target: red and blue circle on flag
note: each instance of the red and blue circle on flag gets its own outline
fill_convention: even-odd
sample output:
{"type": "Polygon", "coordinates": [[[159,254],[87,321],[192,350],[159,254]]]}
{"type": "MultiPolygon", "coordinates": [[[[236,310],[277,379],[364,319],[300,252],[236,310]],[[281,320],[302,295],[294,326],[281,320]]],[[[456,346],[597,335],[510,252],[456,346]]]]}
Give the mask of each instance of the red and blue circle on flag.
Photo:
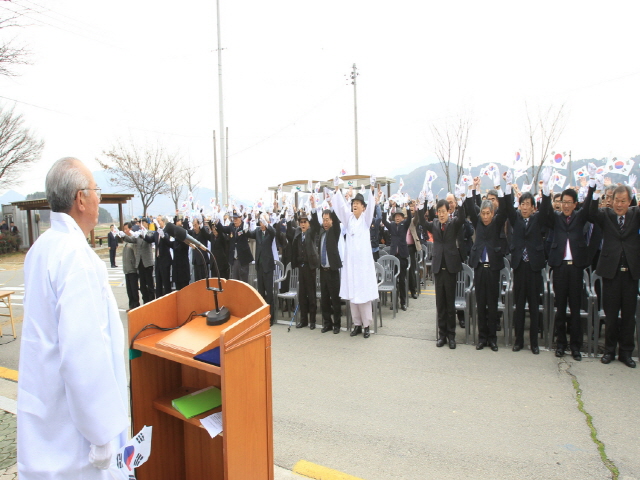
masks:
{"type": "Polygon", "coordinates": [[[625,163],[624,161],[618,160],[616,161],[615,161],[613,165],[616,170],[619,170],[624,169],[625,163]]]}
{"type": "Polygon", "coordinates": [[[559,153],[557,154],[556,154],[554,158],[554,162],[557,164],[561,164],[563,159],[562,155],[559,153]]]}

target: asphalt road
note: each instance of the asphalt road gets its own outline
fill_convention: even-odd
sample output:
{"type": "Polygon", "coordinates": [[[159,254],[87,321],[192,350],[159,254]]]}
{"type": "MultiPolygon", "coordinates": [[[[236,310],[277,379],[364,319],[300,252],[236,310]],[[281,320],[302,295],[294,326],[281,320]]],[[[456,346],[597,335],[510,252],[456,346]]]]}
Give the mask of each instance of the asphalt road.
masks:
{"type": "MultiPolygon", "coordinates": [[[[337,335],[293,328],[288,333],[286,324],[272,327],[274,449],[274,464],[289,470],[302,459],[369,480],[440,478],[507,479],[640,479],[637,426],[640,415],[640,369],[631,370],[618,362],[605,366],[596,359],[557,359],[552,352],[543,351],[536,357],[527,350],[514,353],[499,339],[500,351],[482,350],[460,343],[456,350],[435,347],[435,296],[425,291],[418,300],[411,301],[408,312],[399,312],[395,320],[387,307],[383,308],[383,327],[369,339],[353,338],[344,331],[337,335]],[[601,443],[602,456],[592,436],[601,443]]],[[[0,344],[0,366],[17,370],[20,341],[13,341],[6,326],[0,344]]],[[[127,302],[121,269],[110,270],[110,279],[125,323],[127,302]]],[[[22,287],[22,271],[0,263],[0,288],[22,287]]],[[[21,300],[16,298],[16,316],[22,316],[21,300]]]]}

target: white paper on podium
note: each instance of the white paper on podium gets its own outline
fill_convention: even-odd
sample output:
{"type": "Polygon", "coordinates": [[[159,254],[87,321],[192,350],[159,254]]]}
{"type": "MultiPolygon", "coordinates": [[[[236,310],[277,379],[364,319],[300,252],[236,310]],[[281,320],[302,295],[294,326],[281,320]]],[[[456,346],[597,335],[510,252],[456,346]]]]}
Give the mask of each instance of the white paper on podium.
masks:
{"type": "Polygon", "coordinates": [[[139,433],[127,442],[113,458],[109,470],[114,480],[135,480],[134,469],[145,463],[150,456],[152,435],[152,427],[148,426],[144,426],[139,433]]]}
{"type": "Polygon", "coordinates": [[[218,412],[210,415],[200,420],[203,426],[208,432],[212,439],[223,431],[222,418],[222,412],[218,412]]]}

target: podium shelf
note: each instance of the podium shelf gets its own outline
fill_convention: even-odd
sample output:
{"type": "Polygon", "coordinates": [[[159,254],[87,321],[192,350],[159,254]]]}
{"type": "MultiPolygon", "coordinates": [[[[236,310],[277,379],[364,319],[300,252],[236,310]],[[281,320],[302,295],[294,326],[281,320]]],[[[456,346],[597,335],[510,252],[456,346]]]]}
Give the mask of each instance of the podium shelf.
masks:
{"type": "MultiPolygon", "coordinates": [[[[186,387],[183,386],[178,389],[171,392],[158,398],[153,401],[154,408],[177,418],[185,422],[204,429],[200,421],[200,419],[207,417],[214,413],[223,411],[221,406],[220,406],[193,417],[191,418],[186,418],[177,410],[172,405],[172,401],[201,389],[200,388],[186,387]]],[[[220,432],[219,436],[222,436],[224,432],[220,432]]]]}
{"type": "MultiPolygon", "coordinates": [[[[156,343],[174,331],[173,330],[153,334],[145,337],[136,339],[132,348],[160,357],[204,371],[216,374],[221,376],[221,367],[196,360],[189,354],[166,348],[156,346],[156,343]]],[[[219,336],[217,341],[211,344],[210,348],[214,348],[219,345],[219,336]]]]}

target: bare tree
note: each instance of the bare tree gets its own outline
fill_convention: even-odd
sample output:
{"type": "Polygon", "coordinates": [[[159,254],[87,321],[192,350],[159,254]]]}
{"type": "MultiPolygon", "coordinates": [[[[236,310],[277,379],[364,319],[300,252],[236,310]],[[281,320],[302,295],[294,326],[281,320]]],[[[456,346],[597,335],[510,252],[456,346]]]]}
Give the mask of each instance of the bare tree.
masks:
{"type": "MultiPolygon", "coordinates": [[[[187,185],[189,192],[194,193],[195,198],[195,189],[200,185],[201,179],[197,172],[199,168],[196,166],[189,160],[182,170],[183,181],[185,181],[187,185]]],[[[191,202],[191,209],[195,208],[193,202],[191,202]]]]}
{"type": "Polygon", "coordinates": [[[528,170],[530,167],[534,185],[538,184],[538,177],[544,165],[547,158],[555,147],[566,125],[566,113],[565,104],[561,105],[557,108],[552,105],[544,110],[538,107],[537,112],[532,113],[528,104],[525,104],[526,110],[526,122],[525,126],[526,138],[526,147],[524,150],[524,160],[528,170]]]}
{"type": "Polygon", "coordinates": [[[179,201],[183,194],[185,188],[184,181],[185,183],[184,167],[181,165],[176,165],[175,169],[174,174],[169,177],[168,182],[169,190],[169,194],[174,204],[176,212],[179,210],[179,201]]]}
{"type": "Polygon", "coordinates": [[[19,185],[25,178],[23,174],[31,165],[39,160],[44,146],[44,141],[37,138],[30,130],[25,127],[22,115],[14,113],[14,108],[8,109],[0,104],[0,183],[3,188],[19,185]]]}
{"type": "Polygon", "coordinates": [[[449,119],[438,125],[434,124],[431,127],[434,144],[434,152],[443,170],[446,179],[447,187],[449,192],[453,191],[452,186],[458,183],[460,178],[464,172],[464,163],[468,141],[469,133],[473,122],[468,114],[462,114],[453,120],[449,119]],[[452,165],[456,165],[453,173],[456,181],[452,182],[452,174],[451,170],[452,165]]]}
{"type": "MultiPolygon", "coordinates": [[[[2,41],[0,44],[0,76],[13,76],[17,75],[11,67],[17,65],[25,65],[31,63],[28,61],[29,51],[24,47],[20,46],[16,46],[14,39],[6,41],[2,41]]],[[[0,18],[0,30],[21,26],[17,21],[19,16],[17,15],[5,18],[0,18]]]]}
{"type": "Polygon", "coordinates": [[[153,145],[140,146],[130,140],[128,146],[118,140],[109,150],[103,152],[104,159],[96,159],[102,168],[112,175],[111,182],[129,189],[135,190],[139,193],[143,207],[143,215],[147,215],[148,208],[158,195],[170,193],[169,181],[174,176],[178,162],[176,161],[177,155],[168,153],[160,143],[153,145]]]}

